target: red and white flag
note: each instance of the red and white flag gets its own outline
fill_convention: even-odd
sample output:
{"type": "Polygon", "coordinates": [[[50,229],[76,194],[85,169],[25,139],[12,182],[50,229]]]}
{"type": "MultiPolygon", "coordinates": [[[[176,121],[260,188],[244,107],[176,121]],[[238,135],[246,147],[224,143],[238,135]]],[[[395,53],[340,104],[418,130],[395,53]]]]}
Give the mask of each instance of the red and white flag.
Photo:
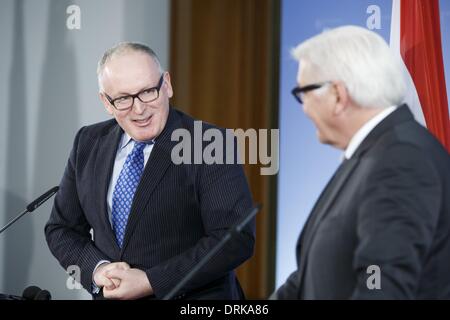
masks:
{"type": "Polygon", "coordinates": [[[409,106],[417,121],[428,128],[440,141],[450,153],[450,123],[442,53],[439,8],[439,0],[393,0],[390,45],[393,50],[400,55],[404,66],[404,71],[408,87],[408,91],[405,101],[409,106]]]}

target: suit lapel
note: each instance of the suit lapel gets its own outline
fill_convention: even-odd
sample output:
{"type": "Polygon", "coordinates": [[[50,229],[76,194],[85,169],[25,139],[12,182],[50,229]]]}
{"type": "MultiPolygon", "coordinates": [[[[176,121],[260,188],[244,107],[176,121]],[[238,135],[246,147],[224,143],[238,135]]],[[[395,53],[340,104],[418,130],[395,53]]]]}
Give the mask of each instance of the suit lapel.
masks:
{"type": "Polygon", "coordinates": [[[95,192],[98,192],[98,196],[94,197],[99,200],[98,207],[98,211],[101,215],[102,220],[107,234],[108,234],[113,245],[115,245],[115,249],[119,250],[111,225],[107,208],[107,193],[113,168],[118,146],[123,132],[119,125],[116,125],[110,132],[100,138],[97,156],[95,163],[94,175],[95,179],[95,192]]]}
{"type": "Polygon", "coordinates": [[[155,140],[155,144],[146,165],[142,176],[134,197],[127,224],[121,253],[122,255],[130,239],[138,221],[144,212],[150,197],[172,163],[171,156],[172,146],[176,143],[171,141],[171,135],[174,129],[178,128],[180,126],[179,117],[171,107],[170,110],[166,126],[160,136],[155,140]]]}
{"type": "Polygon", "coordinates": [[[310,248],[316,232],[322,220],[327,216],[334,201],[340,192],[344,187],[346,182],[356,167],[359,162],[359,158],[353,158],[346,161],[339,168],[324,190],[319,199],[316,203],[312,212],[311,213],[311,217],[308,221],[308,224],[305,228],[303,236],[301,240],[302,244],[298,244],[301,249],[300,255],[301,254],[299,270],[300,270],[300,283],[302,282],[302,278],[304,274],[307,257],[310,248]]]}

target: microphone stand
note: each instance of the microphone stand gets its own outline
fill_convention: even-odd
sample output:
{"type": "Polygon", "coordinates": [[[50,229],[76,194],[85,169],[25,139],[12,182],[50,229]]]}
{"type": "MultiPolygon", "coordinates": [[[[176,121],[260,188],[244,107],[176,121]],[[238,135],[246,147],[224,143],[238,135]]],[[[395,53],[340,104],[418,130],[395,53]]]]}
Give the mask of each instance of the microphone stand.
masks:
{"type": "Polygon", "coordinates": [[[23,216],[27,213],[29,212],[26,208],[22,213],[13,219],[1,229],[0,230],[0,234],[10,227],[13,224],[23,216]]]}
{"type": "Polygon", "coordinates": [[[0,229],[0,234],[2,233],[12,225],[23,216],[28,213],[31,213],[51,197],[58,191],[59,187],[57,186],[49,190],[45,193],[39,197],[27,206],[26,209],[0,229]]]}
{"type": "Polygon", "coordinates": [[[179,290],[190,281],[197,272],[218,252],[231,238],[237,234],[239,234],[246,225],[257,213],[261,209],[262,205],[258,204],[252,208],[247,216],[246,216],[234,226],[231,229],[218,243],[214,246],[212,250],[207,253],[200,261],[168,294],[164,296],[162,300],[168,300],[172,299],[179,290]]]}
{"type": "MultiPolygon", "coordinates": [[[[57,185],[40,196],[28,205],[26,209],[0,229],[0,234],[2,233],[12,225],[18,220],[26,214],[32,212],[40,206],[55,194],[59,189],[57,185]]],[[[28,300],[50,300],[51,296],[49,292],[33,286],[26,289],[24,292],[22,297],[13,295],[3,294],[0,293],[0,300],[27,300],[26,294],[32,293],[33,297],[28,297],[28,300]]]]}

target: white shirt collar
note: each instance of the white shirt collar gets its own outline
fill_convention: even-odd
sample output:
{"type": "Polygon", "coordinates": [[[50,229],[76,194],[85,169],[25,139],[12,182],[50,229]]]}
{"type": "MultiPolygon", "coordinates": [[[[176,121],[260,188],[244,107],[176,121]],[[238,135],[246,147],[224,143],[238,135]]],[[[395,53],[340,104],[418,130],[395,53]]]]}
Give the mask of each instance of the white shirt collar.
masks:
{"type": "Polygon", "coordinates": [[[132,140],[132,139],[125,131],[122,136],[121,141],[119,146],[119,150],[120,150],[126,147],[132,140]]]}
{"type": "MultiPolygon", "coordinates": [[[[126,147],[130,142],[134,142],[134,141],[125,131],[122,136],[121,141],[119,146],[119,150],[120,150],[126,147]]],[[[154,140],[151,140],[147,142],[146,143],[150,145],[154,143],[154,140]]]]}
{"type": "Polygon", "coordinates": [[[344,159],[350,159],[356,150],[360,145],[363,141],[374,128],[391,113],[396,110],[397,106],[392,106],[385,109],[376,115],[368,121],[354,134],[349,143],[344,153],[344,159]]]}

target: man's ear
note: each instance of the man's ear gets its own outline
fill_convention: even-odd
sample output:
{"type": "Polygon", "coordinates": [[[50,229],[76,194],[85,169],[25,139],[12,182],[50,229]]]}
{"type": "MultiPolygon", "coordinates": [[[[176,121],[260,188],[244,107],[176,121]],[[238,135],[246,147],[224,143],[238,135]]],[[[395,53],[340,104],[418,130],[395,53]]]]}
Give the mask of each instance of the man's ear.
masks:
{"type": "Polygon", "coordinates": [[[99,91],[99,96],[106,110],[110,115],[114,115],[113,108],[106,97],[104,93],[100,92],[99,91]]]}
{"type": "Polygon", "coordinates": [[[334,88],[336,95],[336,103],[333,111],[335,115],[339,115],[345,111],[347,109],[350,97],[349,96],[347,89],[345,85],[342,81],[338,81],[334,83],[334,88]]]}
{"type": "Polygon", "coordinates": [[[164,77],[164,84],[162,85],[166,85],[167,94],[168,98],[172,98],[173,94],[173,89],[171,83],[171,78],[169,72],[165,72],[164,77]]]}

